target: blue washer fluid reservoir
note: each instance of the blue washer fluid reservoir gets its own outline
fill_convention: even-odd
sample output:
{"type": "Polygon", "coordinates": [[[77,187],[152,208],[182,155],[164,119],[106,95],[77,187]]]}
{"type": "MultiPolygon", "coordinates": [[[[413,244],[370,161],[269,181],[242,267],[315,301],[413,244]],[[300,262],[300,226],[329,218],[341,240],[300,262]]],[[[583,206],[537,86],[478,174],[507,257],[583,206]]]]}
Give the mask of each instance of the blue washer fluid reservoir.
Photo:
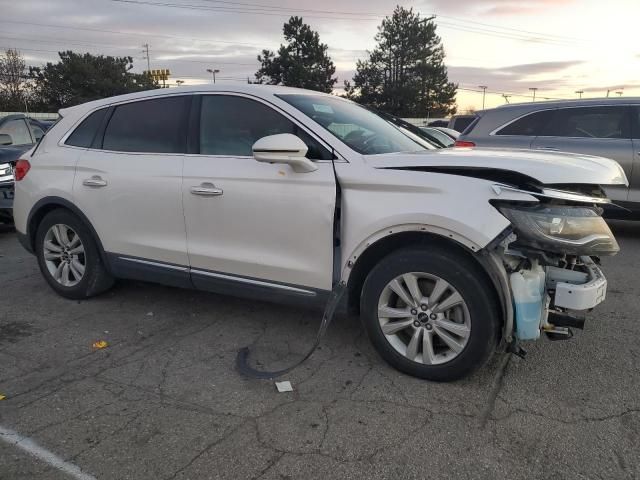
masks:
{"type": "Polygon", "coordinates": [[[533,340],[538,339],[540,335],[541,319],[544,311],[545,287],[545,274],[544,269],[535,262],[530,270],[522,270],[511,274],[510,279],[515,309],[515,335],[520,340],[533,340]]]}

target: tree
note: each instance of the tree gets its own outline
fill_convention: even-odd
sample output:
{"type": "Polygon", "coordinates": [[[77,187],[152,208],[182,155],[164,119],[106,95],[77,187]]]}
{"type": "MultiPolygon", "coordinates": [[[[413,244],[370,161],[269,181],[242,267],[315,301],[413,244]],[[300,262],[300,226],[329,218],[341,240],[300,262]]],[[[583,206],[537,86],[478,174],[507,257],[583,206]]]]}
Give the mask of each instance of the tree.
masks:
{"type": "Polygon", "coordinates": [[[358,60],[353,83],[345,82],[346,96],[359,102],[398,116],[442,116],[455,112],[455,96],[457,85],[448,81],[447,70],[444,64],[444,51],[440,37],[436,35],[436,25],[431,18],[423,18],[412,10],[397,6],[391,17],[386,17],[382,22],[375,37],[377,44],[376,48],[370,52],[368,60],[358,60]]]}
{"type": "Polygon", "coordinates": [[[24,109],[25,94],[26,64],[24,59],[16,49],[7,49],[4,55],[0,56],[0,111],[20,111],[24,109]]]}
{"type": "Polygon", "coordinates": [[[328,46],[320,42],[319,34],[311,29],[309,25],[304,24],[301,17],[293,16],[284,24],[283,31],[286,45],[281,45],[277,53],[265,49],[257,58],[261,63],[261,68],[254,74],[258,83],[264,83],[304,88],[330,93],[338,79],[332,77],[335,73],[335,66],[327,52],[328,46]]]}
{"type": "Polygon", "coordinates": [[[33,82],[35,101],[40,109],[55,110],[106,97],[149,89],[158,88],[158,84],[149,75],[131,73],[133,57],[96,56],[88,53],[80,54],[69,51],[59,52],[60,59],[58,63],[48,63],[43,67],[30,67],[29,76],[33,82]]]}

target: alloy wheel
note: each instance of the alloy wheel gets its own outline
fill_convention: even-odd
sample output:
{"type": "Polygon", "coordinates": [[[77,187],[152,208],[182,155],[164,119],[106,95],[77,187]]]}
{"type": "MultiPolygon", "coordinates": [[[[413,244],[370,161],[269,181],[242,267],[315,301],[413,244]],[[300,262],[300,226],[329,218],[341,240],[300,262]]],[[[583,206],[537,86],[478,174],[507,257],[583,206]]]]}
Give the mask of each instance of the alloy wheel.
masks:
{"type": "Polygon", "coordinates": [[[86,265],[86,260],[84,246],[78,234],[69,226],[62,224],[54,224],[49,229],[45,235],[43,249],[44,260],[49,272],[56,282],[65,287],[72,287],[78,284],[82,279],[85,273],[86,265]]]}
{"type": "Polygon", "coordinates": [[[409,272],[396,277],[385,286],[379,298],[378,307],[378,318],[381,329],[390,345],[399,353],[411,361],[428,365],[436,365],[451,361],[463,351],[470,337],[471,329],[471,318],[465,301],[458,291],[447,281],[435,275],[423,272],[409,272]]]}

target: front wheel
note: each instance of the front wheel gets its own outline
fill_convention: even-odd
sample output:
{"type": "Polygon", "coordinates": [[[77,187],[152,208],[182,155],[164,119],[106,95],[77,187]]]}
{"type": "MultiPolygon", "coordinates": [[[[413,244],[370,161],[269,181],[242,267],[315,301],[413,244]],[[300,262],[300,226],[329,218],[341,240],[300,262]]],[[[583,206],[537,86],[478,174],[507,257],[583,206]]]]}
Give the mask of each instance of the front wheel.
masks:
{"type": "Polygon", "coordinates": [[[498,338],[499,316],[491,282],[473,260],[462,254],[439,248],[416,248],[397,251],[382,259],[371,271],[364,282],[361,300],[361,313],[364,325],[375,348],[386,361],[399,370],[413,376],[438,381],[451,381],[462,377],[485,364],[495,350],[498,338]]]}

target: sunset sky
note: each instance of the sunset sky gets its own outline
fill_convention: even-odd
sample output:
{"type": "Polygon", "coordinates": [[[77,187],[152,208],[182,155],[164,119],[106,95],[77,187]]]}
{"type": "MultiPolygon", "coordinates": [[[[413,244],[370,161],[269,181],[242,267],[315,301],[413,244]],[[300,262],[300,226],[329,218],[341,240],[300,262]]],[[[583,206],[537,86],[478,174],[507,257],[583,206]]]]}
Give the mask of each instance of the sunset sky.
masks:
{"type": "Polygon", "coordinates": [[[20,49],[30,65],[57,59],[56,51],[68,49],[113,55],[132,55],[136,72],[147,68],[141,45],[149,43],[151,68],[168,68],[172,71],[171,84],[179,79],[191,84],[211,81],[207,68],[219,68],[218,81],[232,83],[252,78],[258,66],[256,56],[262,48],[276,49],[282,40],[282,25],[290,15],[300,15],[319,33],[337,66],[338,87],[353,75],[356,59],[366,57],[366,50],[375,47],[374,36],[382,18],[391,13],[397,2],[427,16],[434,15],[445,48],[450,79],[467,90],[460,90],[457,99],[460,111],[482,107],[482,94],[477,92],[479,85],[487,85],[486,107],[496,106],[506,102],[502,94],[511,94],[509,102],[527,101],[532,93],[528,88],[537,87],[537,98],[577,98],[576,90],[584,90],[583,97],[605,96],[607,90],[623,92],[624,96],[640,95],[640,44],[637,40],[640,0],[612,0],[607,2],[592,0],[443,0],[390,2],[381,0],[326,0],[322,2],[306,0],[231,0],[225,1],[209,0],[0,0],[3,14],[0,18],[0,47],[20,49]]]}

